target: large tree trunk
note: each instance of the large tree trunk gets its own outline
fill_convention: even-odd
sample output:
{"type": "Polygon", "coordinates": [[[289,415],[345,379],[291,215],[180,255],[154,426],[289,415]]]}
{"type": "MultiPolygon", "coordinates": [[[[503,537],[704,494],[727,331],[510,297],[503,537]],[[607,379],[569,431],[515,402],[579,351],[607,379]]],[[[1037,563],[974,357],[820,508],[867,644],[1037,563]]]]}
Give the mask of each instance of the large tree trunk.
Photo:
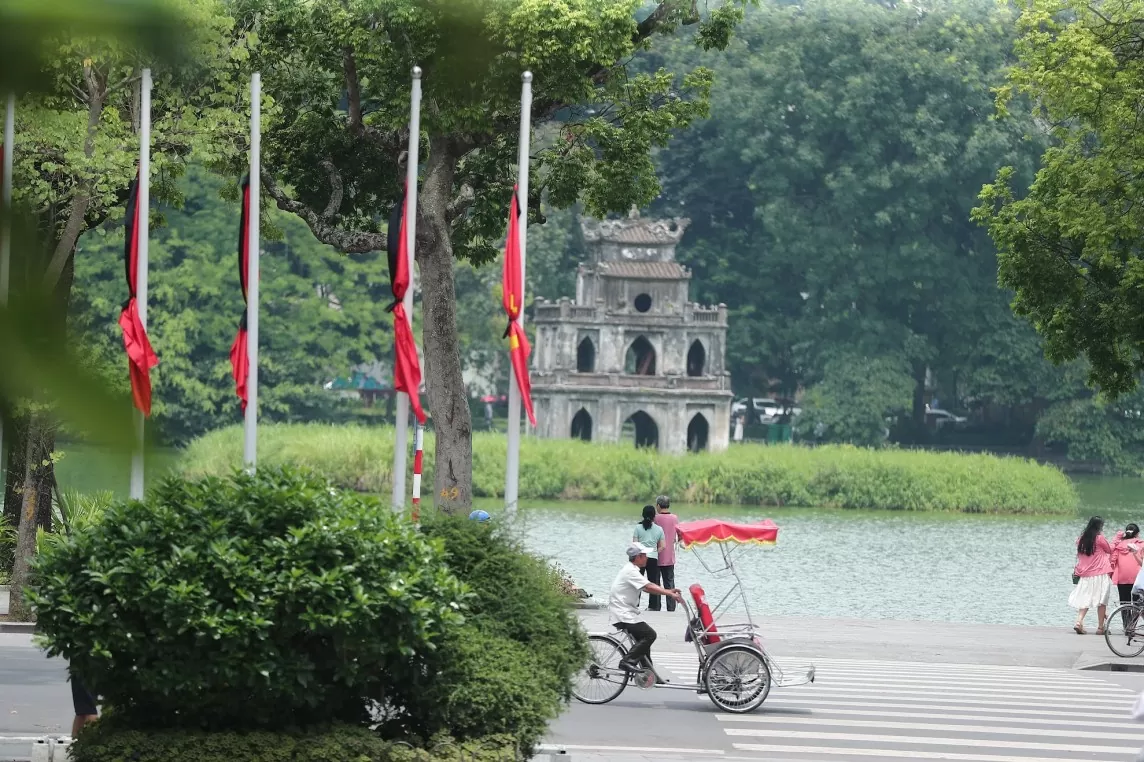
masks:
{"type": "Polygon", "coordinates": [[[456,311],[456,298],[453,271],[453,254],[446,215],[452,192],[456,162],[447,139],[435,138],[430,141],[430,151],[419,201],[417,258],[422,296],[423,321],[424,373],[436,440],[434,500],[439,509],[448,512],[468,511],[472,501],[472,422],[463,380],[456,311]]]}
{"type": "Polygon", "coordinates": [[[24,603],[23,588],[30,583],[32,563],[34,557],[38,524],[37,517],[40,511],[40,496],[45,493],[50,495],[52,479],[51,455],[52,427],[51,421],[39,415],[33,415],[28,425],[27,446],[25,452],[25,468],[20,520],[10,589],[10,612],[14,619],[29,619],[32,611],[24,603]]]}

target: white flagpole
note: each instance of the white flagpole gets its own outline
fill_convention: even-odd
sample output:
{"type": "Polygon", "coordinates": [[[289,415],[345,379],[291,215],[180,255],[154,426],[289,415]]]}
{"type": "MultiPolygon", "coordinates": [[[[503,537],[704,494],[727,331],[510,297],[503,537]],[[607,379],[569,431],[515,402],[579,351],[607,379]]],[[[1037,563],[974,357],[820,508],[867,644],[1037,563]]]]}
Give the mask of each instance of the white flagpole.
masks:
{"type": "MultiPolygon", "coordinates": [[[[532,93],[532,73],[527,71],[522,74],[521,114],[518,153],[518,187],[520,219],[519,226],[520,273],[521,283],[525,285],[529,184],[529,171],[532,93]]],[[[507,445],[505,496],[506,515],[510,518],[515,515],[518,505],[519,460],[521,429],[521,393],[515,378],[510,371],[508,406],[507,445]]],[[[515,322],[523,327],[524,319],[522,298],[521,313],[515,322]]]]}
{"type": "Polygon", "coordinates": [[[247,340],[248,358],[247,403],[244,415],[244,466],[252,473],[256,467],[257,455],[259,312],[260,180],[260,94],[261,90],[260,73],[256,72],[251,75],[250,94],[251,103],[250,126],[249,187],[248,239],[247,244],[248,257],[246,278],[247,284],[247,340]]]}
{"type": "MultiPolygon", "coordinates": [[[[411,328],[412,323],[417,206],[422,69],[415,66],[412,70],[412,84],[410,118],[410,130],[407,154],[406,205],[404,228],[407,244],[407,265],[409,276],[409,284],[403,299],[403,307],[411,328]]],[[[405,505],[405,477],[407,458],[407,442],[410,399],[406,393],[399,392],[397,396],[395,446],[393,472],[392,508],[396,512],[403,512],[405,505]]]]}
{"type": "MultiPolygon", "coordinates": [[[[0,175],[0,307],[6,306],[8,302],[11,240],[12,196],[12,183],[14,152],[15,93],[8,93],[6,113],[3,131],[3,146],[2,175],[0,175]]],[[[7,462],[4,456],[3,420],[0,420],[0,476],[6,472],[7,462]]]]}
{"type": "MultiPolygon", "coordinates": [[[[137,240],[137,262],[136,301],[140,321],[145,330],[147,323],[149,216],[149,189],[151,122],[151,102],[152,80],[150,69],[143,69],[141,83],[140,148],[137,209],[138,225],[135,233],[137,240]]],[[[144,473],[145,419],[141,410],[136,409],[134,413],[136,428],[136,445],[132,459],[130,493],[131,499],[140,500],[144,497],[144,473]]]]}

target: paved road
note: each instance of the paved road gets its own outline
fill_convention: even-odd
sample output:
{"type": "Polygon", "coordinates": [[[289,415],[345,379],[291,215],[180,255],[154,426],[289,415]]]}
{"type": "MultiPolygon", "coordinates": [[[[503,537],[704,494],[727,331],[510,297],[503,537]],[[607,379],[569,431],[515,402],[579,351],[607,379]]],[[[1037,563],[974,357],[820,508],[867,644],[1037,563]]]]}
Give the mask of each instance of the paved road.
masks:
{"type": "MultiPolygon", "coordinates": [[[[763,707],[749,715],[720,714],[705,698],[662,690],[641,691],[630,687],[612,704],[601,706],[574,705],[554,726],[549,742],[565,748],[574,761],[764,759],[770,762],[853,762],[875,760],[957,760],[961,762],[1069,762],[1080,760],[1131,762],[1144,744],[1144,724],[1133,722],[1128,714],[1139,691],[1090,673],[1053,669],[868,660],[817,660],[818,676],[815,685],[773,690],[763,707]]],[[[694,654],[659,653],[655,662],[670,672],[673,682],[693,679],[696,662],[694,654]]]]}

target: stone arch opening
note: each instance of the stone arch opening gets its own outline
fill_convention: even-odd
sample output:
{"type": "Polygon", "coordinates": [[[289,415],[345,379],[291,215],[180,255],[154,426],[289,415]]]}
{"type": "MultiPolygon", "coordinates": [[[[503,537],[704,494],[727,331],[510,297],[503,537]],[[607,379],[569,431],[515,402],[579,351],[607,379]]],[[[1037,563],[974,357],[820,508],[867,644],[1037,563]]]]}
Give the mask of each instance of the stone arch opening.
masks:
{"type": "Polygon", "coordinates": [[[592,437],[592,420],[591,415],[582,407],[574,416],[571,423],[571,437],[574,439],[579,439],[583,441],[591,441],[592,437]]]}
{"type": "Polygon", "coordinates": [[[634,413],[624,422],[624,434],[632,437],[637,448],[649,447],[657,450],[659,446],[658,437],[658,427],[652,416],[641,410],[634,413]]]}
{"type": "Polygon", "coordinates": [[[595,371],[595,367],[596,351],[594,343],[590,337],[584,337],[579,344],[577,350],[577,372],[584,373],[591,373],[595,371]]]}
{"type": "Polygon", "coordinates": [[[699,377],[705,375],[706,365],[706,351],[701,341],[697,339],[692,342],[688,352],[687,359],[687,375],[690,377],[699,377]]]}
{"type": "Polygon", "coordinates": [[[707,419],[701,413],[697,413],[690,421],[687,432],[688,448],[691,452],[701,452],[707,450],[708,446],[709,425],[707,419]]]}
{"type": "Polygon", "coordinates": [[[656,352],[650,341],[645,336],[639,336],[628,348],[625,358],[625,373],[635,375],[654,376],[656,372],[656,352]]]}

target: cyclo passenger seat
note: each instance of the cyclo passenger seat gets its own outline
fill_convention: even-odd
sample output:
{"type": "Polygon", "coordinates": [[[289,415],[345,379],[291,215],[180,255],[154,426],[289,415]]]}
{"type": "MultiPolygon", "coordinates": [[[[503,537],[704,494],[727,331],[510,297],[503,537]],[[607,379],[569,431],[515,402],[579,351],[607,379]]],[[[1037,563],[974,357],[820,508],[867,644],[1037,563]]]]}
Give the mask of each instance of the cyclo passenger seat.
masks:
{"type": "Polygon", "coordinates": [[[705,633],[702,637],[702,644],[708,646],[721,642],[710,606],[707,602],[704,589],[700,584],[695,583],[688,588],[695,604],[699,623],[705,633]]]}

